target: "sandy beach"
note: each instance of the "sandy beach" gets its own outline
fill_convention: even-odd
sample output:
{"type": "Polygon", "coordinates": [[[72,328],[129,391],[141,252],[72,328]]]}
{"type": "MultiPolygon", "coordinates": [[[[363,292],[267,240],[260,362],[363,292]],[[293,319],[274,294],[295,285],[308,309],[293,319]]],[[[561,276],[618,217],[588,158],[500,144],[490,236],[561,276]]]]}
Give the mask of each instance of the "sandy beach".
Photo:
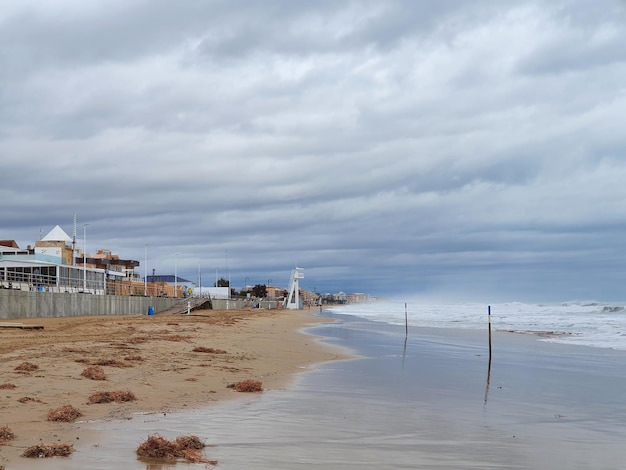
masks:
{"type": "MultiPolygon", "coordinates": [[[[174,468],[174,464],[147,463],[136,456],[137,446],[154,432],[169,438],[192,434],[206,440],[205,458],[217,461],[219,470],[250,468],[258,470],[325,468],[335,470],[424,468],[549,470],[560,468],[619,470],[624,467],[626,430],[622,393],[626,386],[623,370],[625,351],[541,342],[541,336],[498,331],[493,334],[494,358],[489,368],[486,331],[442,328],[412,328],[407,336],[403,327],[325,311],[323,320],[308,311],[252,311],[236,312],[201,312],[199,316],[89,317],[41,321],[44,330],[0,330],[2,384],[14,385],[0,390],[0,426],[10,426],[17,438],[0,449],[0,465],[7,469],[102,470],[129,469],[138,470],[174,468]],[[70,458],[28,459],[19,456],[28,446],[38,443],[73,443],[75,451],[70,458]],[[88,405],[92,392],[130,389],[137,397],[135,402],[88,405]],[[47,411],[66,404],[76,406],[84,415],[72,423],[47,422],[47,411]],[[264,393],[237,393],[226,386],[248,379],[263,381],[264,393]],[[101,361],[108,380],[96,381],[80,375],[87,366],[101,361]],[[14,370],[27,361],[39,367],[27,373],[14,370]],[[332,360],[346,357],[345,350],[357,356],[357,360],[332,360]],[[132,367],[120,367],[115,361],[132,363],[132,367]],[[307,334],[297,333],[305,326],[307,334]]],[[[188,468],[207,468],[202,463],[188,468]]]]}
{"type": "Polygon", "coordinates": [[[84,430],[86,421],[130,419],[138,413],[166,414],[173,411],[207,407],[213,403],[239,399],[243,394],[226,387],[230,384],[249,379],[262,382],[264,390],[284,389],[290,383],[296,372],[306,370],[310,365],[344,357],[340,351],[317,341],[315,337],[300,332],[303,327],[326,320],[314,316],[311,311],[256,310],[198,311],[190,315],[90,316],[48,319],[25,319],[18,322],[28,326],[40,326],[44,329],[0,328],[0,428],[8,427],[16,437],[0,447],[0,464],[8,468],[27,468],[29,459],[20,456],[26,448],[36,444],[71,443],[78,451],[91,440],[84,430]],[[108,391],[131,391],[137,400],[118,403],[88,403],[91,394],[108,391]],[[72,423],[48,421],[48,412],[65,405],[71,405],[83,414],[72,423]],[[88,367],[100,366],[105,375],[105,380],[95,380],[81,375],[88,367]]]}

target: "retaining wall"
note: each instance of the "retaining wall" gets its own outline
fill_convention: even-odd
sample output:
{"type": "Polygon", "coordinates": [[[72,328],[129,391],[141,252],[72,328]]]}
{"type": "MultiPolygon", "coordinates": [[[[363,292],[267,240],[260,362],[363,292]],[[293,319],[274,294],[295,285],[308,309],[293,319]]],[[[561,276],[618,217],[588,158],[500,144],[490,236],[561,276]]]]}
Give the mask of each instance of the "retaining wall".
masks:
{"type": "Polygon", "coordinates": [[[232,310],[243,309],[247,307],[252,307],[254,301],[250,300],[244,300],[222,299],[211,299],[213,310],[232,310]]]}
{"type": "Polygon", "coordinates": [[[260,301],[256,300],[248,300],[220,299],[211,299],[213,310],[234,310],[255,307],[265,309],[276,309],[282,306],[282,302],[271,300],[264,300],[260,301]]]}
{"type": "Polygon", "coordinates": [[[98,295],[75,293],[29,292],[16,290],[0,289],[0,319],[10,319],[94,315],[147,314],[149,306],[153,306],[156,313],[167,309],[182,300],[178,299],[155,297],[98,295]]]}

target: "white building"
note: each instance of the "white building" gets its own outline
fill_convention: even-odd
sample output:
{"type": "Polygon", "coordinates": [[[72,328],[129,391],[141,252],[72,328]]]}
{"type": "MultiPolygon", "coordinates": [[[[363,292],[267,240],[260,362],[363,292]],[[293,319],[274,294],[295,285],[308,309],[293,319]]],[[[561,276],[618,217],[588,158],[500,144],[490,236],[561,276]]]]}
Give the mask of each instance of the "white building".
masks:
{"type": "Polygon", "coordinates": [[[37,243],[34,250],[17,250],[13,249],[5,250],[4,245],[0,254],[0,288],[36,291],[67,292],[86,292],[96,294],[104,294],[106,290],[106,271],[101,269],[73,266],[74,247],[71,239],[58,225],[37,243]]]}

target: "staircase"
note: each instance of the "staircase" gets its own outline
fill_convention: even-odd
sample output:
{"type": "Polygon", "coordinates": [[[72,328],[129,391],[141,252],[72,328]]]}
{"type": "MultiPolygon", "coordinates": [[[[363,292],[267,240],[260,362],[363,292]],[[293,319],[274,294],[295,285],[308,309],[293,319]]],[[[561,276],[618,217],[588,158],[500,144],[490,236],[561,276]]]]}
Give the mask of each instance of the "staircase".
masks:
{"type": "Polygon", "coordinates": [[[186,299],[182,300],[171,307],[162,311],[156,313],[161,314],[187,314],[188,311],[201,310],[208,310],[212,309],[212,303],[210,298],[196,297],[186,299]]]}

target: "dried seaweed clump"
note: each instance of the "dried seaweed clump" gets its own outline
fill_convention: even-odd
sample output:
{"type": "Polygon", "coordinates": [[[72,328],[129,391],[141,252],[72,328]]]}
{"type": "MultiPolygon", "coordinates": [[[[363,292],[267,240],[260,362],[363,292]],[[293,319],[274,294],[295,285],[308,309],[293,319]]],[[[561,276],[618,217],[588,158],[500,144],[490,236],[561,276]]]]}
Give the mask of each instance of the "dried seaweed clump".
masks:
{"type": "Polygon", "coordinates": [[[33,402],[36,403],[46,403],[39,399],[26,396],[17,400],[18,402],[23,403],[33,402]]]}
{"type": "Polygon", "coordinates": [[[14,434],[9,427],[5,426],[4,427],[0,427],[0,445],[4,445],[15,438],[14,434]]]}
{"type": "Polygon", "coordinates": [[[62,352],[71,353],[75,353],[88,354],[88,351],[82,349],[71,347],[64,347],[62,350],[62,352]]]}
{"type": "Polygon", "coordinates": [[[144,343],[150,341],[150,338],[143,336],[139,337],[134,337],[128,338],[125,342],[128,344],[139,344],[144,343]]]}
{"type": "Polygon", "coordinates": [[[263,392],[262,382],[254,380],[245,380],[240,382],[231,384],[226,387],[228,388],[232,388],[238,392],[263,392]]]}
{"type": "Polygon", "coordinates": [[[216,354],[227,354],[227,351],[210,347],[205,347],[199,346],[192,349],[193,352],[198,352],[216,354]]]}
{"type": "Polygon", "coordinates": [[[57,456],[66,457],[70,456],[74,451],[73,444],[50,444],[48,445],[40,444],[38,445],[32,446],[26,449],[21,456],[31,458],[46,458],[53,457],[57,456]]]}
{"type": "Polygon", "coordinates": [[[118,403],[125,402],[134,401],[137,399],[133,392],[127,390],[125,391],[106,391],[93,393],[88,400],[90,404],[118,402],[118,403]]]}
{"type": "Polygon", "coordinates": [[[140,355],[130,355],[125,357],[124,356],[124,360],[129,361],[138,361],[136,362],[144,361],[144,358],[140,355]]]}
{"type": "Polygon", "coordinates": [[[157,339],[165,341],[178,342],[189,342],[191,338],[191,336],[189,336],[173,334],[174,335],[168,335],[157,338],[157,339]]]}
{"type": "Polygon", "coordinates": [[[17,388],[15,384],[11,383],[2,383],[4,384],[0,384],[0,389],[6,390],[10,389],[14,389],[17,388]]]}
{"type": "Polygon", "coordinates": [[[106,376],[102,367],[95,365],[97,366],[90,366],[86,368],[82,371],[81,376],[94,380],[106,380],[106,376]]]}
{"type": "Polygon", "coordinates": [[[80,411],[71,405],[68,404],[48,412],[48,421],[72,422],[83,415],[80,411]]]}
{"type": "Polygon", "coordinates": [[[133,366],[129,364],[115,359],[103,359],[95,362],[92,364],[99,366],[106,366],[122,368],[132,367],[133,366]]]}
{"type": "Polygon", "coordinates": [[[211,461],[204,458],[201,451],[206,445],[196,436],[191,435],[178,437],[173,441],[168,440],[157,434],[148,437],[146,441],[139,446],[136,452],[139,457],[145,458],[169,460],[184,459],[193,463],[204,463],[216,465],[217,461],[211,461]]]}
{"type": "Polygon", "coordinates": [[[23,362],[14,368],[15,371],[24,372],[31,372],[37,370],[38,370],[39,366],[35,364],[28,362],[23,362]]]}

